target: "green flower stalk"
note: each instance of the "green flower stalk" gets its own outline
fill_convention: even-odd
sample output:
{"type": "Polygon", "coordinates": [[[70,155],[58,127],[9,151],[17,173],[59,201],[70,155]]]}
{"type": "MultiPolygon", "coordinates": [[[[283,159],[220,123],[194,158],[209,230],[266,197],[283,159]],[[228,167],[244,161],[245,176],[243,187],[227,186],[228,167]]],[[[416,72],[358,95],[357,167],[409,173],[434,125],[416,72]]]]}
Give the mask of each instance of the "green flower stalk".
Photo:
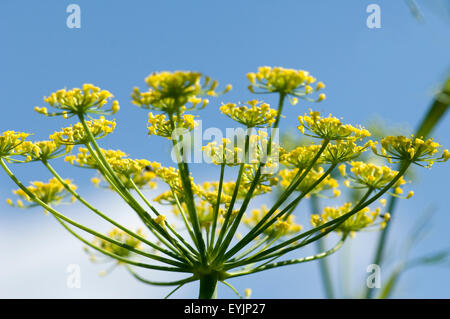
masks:
{"type": "MultiPolygon", "coordinates": [[[[117,122],[104,118],[120,110],[117,100],[107,107],[113,94],[87,83],[81,89],[59,90],[43,100],[56,112],[49,112],[47,107],[35,107],[36,111],[47,116],[62,116],[67,119],[78,118],[77,122],[50,135],[49,141],[37,142],[28,141],[29,134],[9,130],[0,135],[0,166],[20,189],[13,192],[20,198],[15,202],[7,198],[8,204],[24,208],[39,206],[54,217],[70,233],[86,245],[86,250],[93,261],[105,260],[125,267],[136,280],[149,285],[175,287],[168,297],[187,283],[199,281],[199,298],[217,298],[219,281],[236,291],[227,281],[231,278],[248,275],[266,270],[325,258],[339,250],[343,243],[361,230],[381,230],[389,221],[389,214],[381,214],[377,202],[384,203],[388,196],[402,197],[405,173],[411,164],[425,166],[449,160],[450,154],[447,150],[441,152],[439,143],[418,137],[389,136],[377,141],[368,140],[370,132],[362,127],[348,124],[333,116],[323,117],[315,110],[299,116],[298,132],[317,141],[288,151],[275,142],[274,134],[283,116],[283,106],[287,98],[295,105],[299,98],[311,102],[321,102],[326,96],[318,92],[326,87],[305,71],[280,68],[260,67],[257,73],[248,73],[250,91],[256,94],[277,93],[279,104],[273,108],[266,102],[254,99],[245,104],[237,103],[222,104],[220,111],[243,128],[246,133],[243,145],[235,145],[234,139],[223,139],[201,146],[209,166],[217,166],[218,180],[199,183],[190,172],[182,140],[198,125],[194,112],[206,107],[211,97],[216,97],[230,90],[230,85],[220,92],[216,92],[219,83],[200,73],[184,71],[153,73],[146,80],[148,91],[142,92],[136,87],[132,94],[133,103],[142,108],[153,110],[148,115],[148,133],[151,138],[166,138],[176,149],[176,167],[165,167],[148,159],[134,159],[121,150],[103,149],[98,140],[113,134],[117,122]],[[116,193],[140,219],[142,227],[135,231],[116,221],[87,201],[72,182],[57,172],[51,163],[62,157],[70,165],[95,171],[92,183],[116,193]],[[355,202],[348,202],[341,206],[327,205],[322,212],[312,211],[310,228],[295,223],[296,210],[302,202],[319,196],[331,201],[341,194],[339,182],[330,175],[337,169],[346,178],[344,186],[363,190],[364,195],[355,202]],[[59,205],[76,201],[114,227],[109,233],[103,234],[64,215],[59,205]],[[11,170],[9,163],[26,163],[39,161],[52,177],[48,183],[33,182],[26,187],[11,170]],[[331,232],[339,233],[339,239],[333,247],[314,255],[282,260],[286,254],[316,242],[331,232]],[[145,269],[186,274],[182,279],[166,282],[145,278],[145,269]],[[269,193],[279,185],[282,191],[272,205],[255,201],[256,197],[269,193]],[[387,162],[385,166],[358,160],[361,154],[370,150],[387,162]],[[151,200],[142,192],[147,188],[157,189],[164,184],[167,189],[151,200]],[[398,161],[404,163],[398,171],[391,169],[389,164],[398,161]],[[239,170],[234,179],[229,179],[232,166],[239,170]],[[176,217],[183,223],[183,228],[174,226],[176,217]],[[267,134],[254,129],[270,129],[267,134]]],[[[413,196],[410,190],[406,198],[413,196]]]]}

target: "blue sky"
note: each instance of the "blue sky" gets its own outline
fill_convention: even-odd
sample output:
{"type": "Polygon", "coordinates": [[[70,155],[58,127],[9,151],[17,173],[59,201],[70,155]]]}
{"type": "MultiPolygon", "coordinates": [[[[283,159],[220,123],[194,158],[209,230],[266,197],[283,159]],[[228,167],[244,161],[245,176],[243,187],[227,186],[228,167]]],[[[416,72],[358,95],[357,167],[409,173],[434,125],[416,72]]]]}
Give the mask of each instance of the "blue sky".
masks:
{"type": "MultiPolygon", "coordinates": [[[[43,97],[60,88],[78,87],[84,83],[92,83],[112,92],[120,102],[122,110],[117,115],[118,127],[113,137],[104,140],[102,146],[122,149],[136,157],[144,157],[169,164],[167,141],[146,135],[147,113],[131,104],[130,93],[134,86],[144,87],[144,78],[151,72],[165,70],[198,70],[218,80],[222,86],[231,83],[235,89],[226,95],[213,100],[200,114],[204,127],[230,128],[235,124],[218,113],[218,107],[222,101],[245,101],[254,97],[248,92],[245,74],[262,65],[306,69],[326,84],[327,100],[319,105],[301,102],[294,107],[287,107],[281,128],[295,127],[297,115],[311,107],[342,117],[350,123],[365,123],[372,118],[381,117],[390,125],[400,125],[414,129],[428,107],[435,91],[449,72],[450,34],[448,16],[440,8],[444,1],[418,1],[425,17],[423,24],[414,19],[404,1],[336,1],[126,1],[7,1],[0,3],[0,90],[2,98],[0,131],[11,129],[35,133],[35,139],[44,139],[50,133],[69,124],[62,119],[46,118],[33,112],[33,106],[43,106],[43,97]],[[381,6],[381,29],[366,28],[366,6],[375,2],[381,6]],[[72,2],[81,6],[81,29],[66,28],[66,8],[72,2]]],[[[0,233],[5,235],[0,247],[7,262],[0,265],[0,296],[53,297],[161,297],[160,288],[146,287],[134,281],[120,268],[105,278],[97,278],[98,266],[90,265],[79,244],[38,210],[24,212],[9,208],[3,200],[0,204],[0,233]],[[69,290],[64,285],[66,264],[77,263],[82,264],[87,289],[69,290]]],[[[434,208],[433,227],[428,237],[415,250],[416,255],[447,247],[449,242],[448,225],[450,221],[448,193],[449,165],[437,165],[430,171],[418,170],[419,181],[413,187],[417,196],[401,203],[393,229],[393,242],[398,243],[405,239],[414,220],[427,209],[434,208]]],[[[263,273],[233,281],[240,290],[251,287],[255,297],[291,298],[322,297],[316,263],[311,263],[263,273]]],[[[449,269],[435,267],[412,270],[402,278],[397,297],[450,297],[449,269]]],[[[356,287],[363,282],[375,234],[357,235],[347,249],[357,259],[348,275],[356,287]]],[[[89,184],[90,173],[78,171],[58,163],[94,200],[93,189],[89,184]]],[[[45,171],[35,166],[14,168],[24,181],[49,178],[45,171]]],[[[450,148],[449,120],[448,113],[434,133],[436,140],[450,148]]],[[[3,198],[9,197],[14,184],[0,173],[0,192],[3,198]]],[[[193,164],[193,172],[201,181],[218,171],[193,164]]],[[[114,210],[122,203],[103,192],[99,204],[114,210]]],[[[347,254],[341,253],[332,257],[336,281],[343,281],[336,276],[347,254]]],[[[175,295],[181,297],[196,294],[194,284],[175,295]]],[[[233,298],[233,293],[223,288],[220,295],[233,298]]],[[[275,103],[275,96],[268,96],[266,102],[275,103]]],[[[82,218],[91,221],[85,212],[80,212],[82,218]]],[[[299,256],[312,251],[298,251],[299,256]]]]}

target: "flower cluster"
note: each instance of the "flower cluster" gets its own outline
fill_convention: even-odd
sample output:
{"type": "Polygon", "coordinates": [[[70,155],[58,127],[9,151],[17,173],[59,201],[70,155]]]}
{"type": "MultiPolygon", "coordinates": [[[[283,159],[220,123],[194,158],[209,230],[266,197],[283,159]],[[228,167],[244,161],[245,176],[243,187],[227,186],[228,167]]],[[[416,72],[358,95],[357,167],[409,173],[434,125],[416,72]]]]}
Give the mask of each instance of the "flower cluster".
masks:
{"type": "Polygon", "coordinates": [[[0,136],[0,158],[7,158],[11,156],[23,154],[24,151],[22,146],[29,134],[21,132],[9,131],[5,131],[0,136]]]}
{"type": "MultiPolygon", "coordinates": [[[[311,169],[295,189],[300,192],[305,193],[307,198],[312,194],[317,195],[322,192],[328,190],[332,190],[333,196],[336,197],[340,195],[339,184],[336,179],[333,178],[328,175],[318,184],[312,189],[311,188],[316,181],[318,181],[324,173],[324,168],[320,166],[315,169],[311,169]]],[[[293,169],[285,169],[280,171],[279,174],[281,178],[280,184],[283,188],[287,188],[292,183],[296,181],[296,177],[298,178],[304,170],[299,171],[299,168],[295,168],[293,169]]]]}
{"type": "MultiPolygon", "coordinates": [[[[137,160],[128,158],[126,158],[127,154],[119,150],[102,150],[102,154],[113,170],[117,173],[118,177],[127,189],[133,189],[133,182],[139,189],[148,186],[153,189],[156,185],[154,181],[156,175],[154,171],[147,169],[155,163],[142,159],[137,160]]],[[[100,169],[97,161],[90,153],[88,149],[84,148],[79,148],[79,153],[76,155],[72,155],[66,156],[65,160],[71,164],[76,166],[94,169],[100,169]]],[[[95,185],[99,185],[101,182],[101,178],[95,177],[91,180],[95,185]]]]}
{"type": "Polygon", "coordinates": [[[63,145],[53,139],[48,141],[29,142],[27,141],[22,144],[23,155],[27,157],[25,161],[45,161],[63,156],[72,150],[72,145],[63,145]]]}
{"type": "MultiPolygon", "coordinates": [[[[208,99],[202,99],[201,96],[209,95],[210,96],[216,96],[219,94],[215,90],[218,84],[217,81],[213,81],[208,77],[196,72],[180,71],[170,72],[151,73],[145,80],[149,88],[148,92],[141,92],[137,87],[133,89],[132,97],[133,103],[141,107],[162,111],[169,114],[179,114],[181,106],[185,106],[189,109],[203,108],[209,103],[208,99]],[[187,106],[188,102],[191,106],[187,106]]],[[[232,86],[227,86],[224,93],[230,90],[232,86]]]]}
{"type": "MultiPolygon", "coordinates": [[[[50,135],[50,139],[58,143],[58,144],[73,145],[85,144],[89,143],[89,137],[84,128],[82,123],[77,123],[68,127],[64,128],[60,131],[50,135]]],[[[115,121],[106,120],[103,116],[97,119],[90,121],[86,121],[87,126],[92,135],[95,139],[99,139],[104,137],[108,135],[114,131],[116,125],[115,121]]]]}
{"type": "MultiPolygon", "coordinates": [[[[99,169],[99,165],[95,158],[92,155],[87,148],[81,148],[81,147],[77,150],[80,152],[76,155],[69,155],[65,157],[65,161],[71,164],[76,166],[94,169],[99,169]]],[[[107,150],[101,149],[102,154],[108,162],[116,160],[121,159],[127,156],[127,154],[119,150],[107,150]]]]}
{"type": "MultiPolygon", "coordinates": [[[[353,235],[357,232],[372,226],[376,226],[375,222],[380,215],[380,207],[372,211],[369,207],[365,207],[352,215],[337,227],[335,231],[353,235]]],[[[352,210],[352,203],[349,202],[339,207],[325,207],[322,214],[313,214],[311,217],[311,223],[315,228],[328,222],[338,218],[348,213],[352,210]]],[[[385,219],[377,225],[384,227],[389,219],[389,214],[384,214],[381,218],[385,219]]]]}
{"type": "Polygon", "coordinates": [[[187,131],[192,131],[198,124],[194,119],[194,115],[186,114],[179,116],[173,115],[173,123],[169,120],[167,120],[165,114],[159,114],[155,115],[150,112],[148,119],[148,135],[156,135],[164,137],[171,139],[173,134],[176,129],[176,133],[180,135],[187,131]]]}
{"type": "Polygon", "coordinates": [[[269,104],[261,102],[257,100],[252,100],[247,102],[248,106],[238,103],[230,103],[224,104],[220,107],[220,111],[235,121],[244,125],[249,128],[258,127],[262,127],[266,126],[270,127],[275,121],[277,117],[278,112],[271,108],[269,104]]]}
{"type": "MultiPolygon", "coordinates": [[[[397,176],[398,172],[385,165],[381,166],[369,163],[358,161],[351,162],[350,174],[346,173],[345,163],[338,167],[342,175],[348,177],[344,184],[348,187],[355,188],[362,188],[381,189],[388,185],[397,176]]],[[[395,190],[396,195],[403,193],[401,186],[407,182],[401,176],[392,186],[395,190]]]]}
{"type": "MultiPolygon", "coordinates": [[[[76,116],[80,122],[55,132],[48,141],[29,142],[26,133],[7,131],[0,135],[0,165],[20,189],[14,191],[19,200],[6,199],[9,205],[23,207],[41,206],[57,217],[70,232],[89,246],[119,263],[129,263],[127,269],[136,279],[149,284],[179,286],[174,291],[188,282],[200,280],[200,297],[210,298],[217,282],[231,278],[277,267],[325,258],[339,249],[348,235],[364,230],[384,228],[390,217],[389,213],[380,214],[381,209],[369,206],[378,201],[384,208],[387,194],[402,197],[405,173],[412,163],[423,166],[450,159],[450,152],[446,149],[438,156],[440,145],[431,139],[397,136],[389,136],[381,140],[381,151],[377,151],[377,143],[367,139],[372,134],[362,127],[345,124],[331,115],[323,118],[319,112],[311,111],[298,117],[298,130],[306,136],[319,138],[320,142],[297,143],[287,151],[278,144],[278,127],[286,98],[295,104],[299,98],[317,102],[326,98],[319,91],[325,87],[306,71],[272,67],[260,67],[256,73],[248,73],[252,93],[276,93],[279,97],[278,109],[274,110],[266,103],[255,99],[244,103],[226,103],[219,110],[240,125],[234,137],[210,143],[201,148],[210,162],[220,166],[220,180],[196,183],[190,172],[191,165],[185,161],[189,152],[179,150],[176,167],[166,167],[146,159],[132,159],[123,151],[102,149],[98,140],[113,133],[116,123],[101,116],[119,111],[118,101],[106,107],[114,95],[90,84],[85,84],[81,89],[59,90],[44,100],[57,111],[50,113],[46,107],[35,107],[37,112],[50,116],[61,115],[66,118],[76,116]],[[142,229],[132,232],[92,205],[79,194],[70,180],[63,180],[48,160],[63,156],[72,166],[93,169],[96,176],[90,180],[97,186],[110,188],[128,204],[152,234],[154,241],[144,239],[142,229]],[[329,199],[341,195],[334,171],[336,167],[344,178],[345,187],[366,190],[357,203],[346,203],[339,207],[325,207],[322,213],[311,215],[312,229],[302,233],[302,226],[295,222],[296,209],[302,200],[311,196],[329,199]],[[54,205],[64,203],[67,197],[75,199],[98,216],[117,227],[105,236],[97,231],[64,216],[54,205]],[[33,182],[26,189],[9,167],[10,162],[40,161],[54,177],[47,182],[33,182]],[[306,257],[283,260],[276,260],[287,253],[316,241],[332,230],[342,233],[339,242],[331,248],[306,257]],[[135,267],[192,274],[173,282],[156,282],[145,279],[133,271],[135,267]],[[369,148],[389,162],[402,162],[399,171],[372,163],[363,153],[369,148]],[[272,206],[258,205],[252,210],[255,196],[267,195],[279,186],[272,206]],[[151,202],[140,189],[156,186],[156,182],[164,187],[151,202]],[[175,227],[166,215],[171,211],[185,223],[182,228],[175,227]],[[76,228],[95,237],[92,242],[77,233],[76,228]],[[242,237],[239,233],[243,224],[251,229],[242,237]],[[70,153],[75,145],[80,145],[78,153],[70,153]],[[149,247],[144,251],[139,249],[141,242],[149,247]],[[227,180],[230,174],[238,176],[235,180],[227,180]],[[163,208],[153,202],[169,205],[163,208]]],[[[197,72],[177,71],[154,73],[146,78],[147,92],[135,88],[132,94],[133,103],[153,111],[148,116],[148,134],[167,137],[176,149],[179,135],[190,132],[197,126],[196,118],[186,111],[203,108],[209,103],[207,98],[229,91],[230,85],[221,93],[216,92],[217,82],[197,72]]],[[[355,202],[361,191],[351,191],[355,202]]],[[[320,207],[321,203],[313,202],[311,207],[320,207]]],[[[405,198],[414,196],[411,190],[405,198]]]]}
{"type": "MultiPolygon", "coordinates": [[[[312,164],[322,145],[313,145],[315,144],[307,146],[300,146],[296,148],[289,152],[286,152],[280,155],[280,159],[281,163],[289,167],[301,169],[305,169],[312,164]]],[[[320,158],[317,158],[316,164],[320,164],[320,158]]]]}
{"type": "Polygon", "coordinates": [[[216,142],[211,142],[206,145],[202,149],[205,153],[206,157],[210,159],[213,164],[219,165],[224,164],[228,166],[233,166],[241,164],[243,160],[243,152],[241,148],[235,147],[233,143],[228,139],[224,138],[222,141],[222,145],[218,146],[216,142]]]}
{"type": "Polygon", "coordinates": [[[445,162],[450,158],[450,154],[448,150],[444,150],[440,157],[433,156],[438,152],[440,145],[431,138],[424,141],[423,139],[414,137],[412,134],[410,138],[403,136],[387,136],[381,140],[381,154],[377,152],[376,147],[372,147],[375,154],[385,157],[391,162],[406,160],[422,166],[421,162],[426,162],[428,167],[431,167],[434,162],[445,162]]]}
{"type": "Polygon", "coordinates": [[[329,140],[356,140],[371,136],[369,131],[361,127],[357,128],[349,124],[344,124],[337,118],[330,115],[327,117],[321,117],[320,112],[310,111],[309,115],[299,116],[298,119],[300,123],[298,127],[301,133],[307,136],[329,140]],[[305,133],[305,130],[309,131],[311,133],[305,133]]]}
{"type": "Polygon", "coordinates": [[[63,89],[51,94],[49,97],[45,97],[43,101],[60,111],[49,113],[46,107],[35,107],[36,112],[49,116],[54,116],[61,115],[65,118],[69,118],[76,115],[80,115],[88,113],[95,114],[101,114],[103,115],[116,113],[120,108],[117,100],[113,101],[111,107],[108,109],[103,108],[113,96],[109,91],[101,89],[91,84],[84,84],[82,88],[74,88],[70,90],[63,89]]]}
{"type": "MultiPolygon", "coordinates": [[[[280,218],[273,224],[267,228],[263,233],[270,238],[278,238],[298,233],[301,231],[302,227],[300,224],[295,224],[295,216],[291,215],[287,219],[280,218]]],[[[250,216],[243,217],[243,223],[249,227],[252,228],[261,221],[261,220],[269,211],[266,205],[262,205],[260,209],[253,209],[250,214],[250,216]]],[[[279,211],[276,211],[275,214],[279,214],[279,211]]]]}
{"type": "MultiPolygon", "coordinates": [[[[70,195],[70,194],[64,187],[56,178],[52,178],[46,183],[39,181],[32,182],[30,186],[27,187],[27,190],[33,194],[37,198],[43,202],[47,204],[51,204],[56,205],[62,202],[62,200],[70,195]]],[[[19,189],[12,192],[17,195],[24,200],[32,204],[27,207],[38,206],[30,196],[23,189],[19,189]]],[[[63,180],[73,191],[77,189],[76,185],[72,184],[70,180],[63,180]]],[[[23,203],[19,199],[18,206],[23,207],[23,203]]],[[[74,199],[72,197],[72,202],[74,199]]]]}
{"type": "Polygon", "coordinates": [[[372,141],[366,142],[363,146],[359,146],[352,140],[338,140],[333,144],[329,143],[321,156],[321,160],[323,163],[336,164],[353,160],[357,158],[366,150],[370,147],[376,143],[372,141]]]}
{"type": "MultiPolygon", "coordinates": [[[[95,237],[92,243],[96,246],[100,247],[108,252],[121,257],[127,257],[131,255],[130,250],[122,246],[119,246],[103,239],[95,237]]],[[[139,240],[135,238],[123,231],[117,228],[114,228],[106,235],[110,238],[114,240],[122,243],[126,245],[135,249],[139,248],[141,244],[139,240]]],[[[143,237],[143,233],[142,229],[138,229],[135,233],[142,237],[143,237]]]]}
{"type": "MultiPolygon", "coordinates": [[[[282,68],[283,67],[272,67],[264,66],[258,68],[258,72],[254,73],[248,73],[247,77],[250,82],[249,91],[255,92],[254,88],[258,88],[268,92],[275,92],[287,95],[291,95],[312,101],[321,101],[325,99],[325,94],[320,94],[318,98],[314,100],[306,97],[324,88],[325,86],[322,82],[318,82],[314,88],[311,86],[316,82],[316,78],[310,75],[308,71],[282,68]]],[[[293,101],[295,105],[296,99],[293,101]]]]}

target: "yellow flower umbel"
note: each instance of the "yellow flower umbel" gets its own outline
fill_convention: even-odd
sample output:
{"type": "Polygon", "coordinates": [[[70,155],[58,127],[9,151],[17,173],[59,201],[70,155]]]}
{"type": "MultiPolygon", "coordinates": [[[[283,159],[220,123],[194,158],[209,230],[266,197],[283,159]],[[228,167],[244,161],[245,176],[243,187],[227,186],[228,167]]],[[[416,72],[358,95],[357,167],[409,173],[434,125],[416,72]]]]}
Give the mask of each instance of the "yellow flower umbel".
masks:
{"type": "MultiPolygon", "coordinates": [[[[388,185],[397,175],[398,171],[393,170],[387,166],[380,166],[370,163],[365,163],[360,161],[350,162],[351,167],[350,170],[351,173],[347,175],[343,164],[339,169],[342,175],[348,178],[345,182],[346,187],[359,189],[364,188],[381,189],[388,185]]],[[[406,183],[402,176],[392,187],[396,189],[396,193],[400,193],[400,187],[406,183]]]]}
{"type": "MultiPolygon", "coordinates": [[[[321,147],[320,145],[311,145],[307,146],[300,146],[296,148],[289,152],[283,153],[280,157],[281,163],[287,166],[296,168],[303,169],[307,168],[313,161],[313,160],[319,151],[321,147]]],[[[316,164],[320,164],[320,157],[316,162],[316,164]]]]}
{"type": "MultiPolygon", "coordinates": [[[[377,224],[375,224],[376,220],[380,215],[380,209],[378,208],[372,212],[369,207],[366,207],[351,216],[338,226],[334,231],[341,232],[347,234],[354,235],[355,232],[360,231],[369,227],[378,225],[382,225],[387,221],[384,217],[384,221],[377,224]]],[[[325,207],[321,215],[315,214],[311,216],[311,224],[315,227],[320,226],[328,222],[338,218],[348,213],[352,210],[352,203],[346,203],[342,206],[338,207],[325,207]]]]}
{"type": "MultiPolygon", "coordinates": [[[[309,198],[311,194],[316,195],[324,191],[328,190],[332,190],[334,198],[340,195],[340,191],[338,189],[339,184],[336,180],[328,175],[316,186],[306,194],[305,198],[309,198]]],[[[297,191],[304,193],[308,191],[312,186],[324,173],[324,169],[320,166],[315,169],[311,169],[301,182],[296,188],[296,192],[297,191]]],[[[281,178],[280,184],[283,188],[287,188],[294,180],[294,177],[300,176],[298,167],[293,169],[287,169],[281,170],[279,174],[281,178]]]]}
{"type": "Polygon", "coordinates": [[[334,164],[345,162],[356,159],[360,156],[362,152],[366,151],[368,147],[370,147],[375,144],[373,141],[369,141],[362,146],[358,146],[354,141],[350,140],[338,140],[333,144],[329,143],[321,156],[321,161],[325,163],[334,164]]]}
{"type": "MultiPolygon", "coordinates": [[[[77,123],[68,127],[64,128],[60,131],[50,135],[50,139],[60,144],[71,145],[85,144],[89,143],[89,138],[86,133],[81,123],[77,123]]],[[[90,121],[85,121],[88,127],[95,139],[99,139],[104,137],[108,135],[114,131],[116,125],[115,121],[106,120],[103,116],[97,119],[90,121]]]]}
{"type": "MultiPolygon", "coordinates": [[[[65,161],[73,165],[87,168],[98,169],[98,164],[96,160],[92,156],[87,148],[79,148],[79,153],[76,155],[72,155],[66,156],[65,161]]],[[[106,160],[110,163],[114,160],[121,159],[127,156],[127,154],[119,150],[106,150],[102,149],[101,151],[106,160]]]]}
{"type": "Polygon", "coordinates": [[[223,138],[221,146],[217,146],[217,142],[212,142],[203,147],[202,149],[205,153],[206,156],[210,159],[213,164],[219,165],[224,164],[228,166],[233,166],[241,164],[243,160],[243,152],[241,148],[235,147],[233,143],[229,139],[223,138]]]}
{"type": "Polygon", "coordinates": [[[269,140],[267,132],[263,130],[259,130],[258,134],[254,134],[250,135],[249,139],[248,154],[248,163],[256,165],[263,164],[262,170],[262,174],[273,174],[277,172],[279,168],[279,164],[280,154],[284,154],[284,150],[278,144],[271,140],[271,144],[269,149],[269,140]]]}
{"type": "Polygon", "coordinates": [[[310,111],[309,115],[299,116],[298,119],[300,124],[298,127],[301,133],[307,136],[329,140],[355,140],[362,139],[371,135],[369,131],[361,127],[357,128],[349,124],[344,124],[337,118],[330,115],[325,118],[320,116],[320,112],[310,111]],[[305,130],[311,132],[305,134],[305,130]]]}
{"type": "MultiPolygon", "coordinates": [[[[62,200],[70,195],[63,186],[56,178],[52,178],[46,183],[38,181],[32,182],[30,186],[27,187],[28,191],[30,192],[44,203],[56,205],[62,202],[62,200]]],[[[19,189],[12,192],[31,204],[26,207],[33,207],[38,206],[26,192],[22,189],[19,189]]],[[[69,179],[64,181],[72,190],[76,190],[77,188],[69,179]]],[[[74,200],[74,198],[71,199],[74,200]]]]}
{"type": "Polygon", "coordinates": [[[387,158],[389,162],[396,162],[404,160],[414,163],[420,166],[425,166],[419,163],[425,162],[427,167],[431,167],[434,162],[446,162],[450,157],[448,150],[444,150],[441,156],[439,157],[434,156],[438,151],[441,146],[431,138],[424,141],[422,138],[415,138],[412,134],[410,138],[403,136],[390,136],[386,137],[381,140],[381,154],[377,152],[377,148],[371,147],[375,154],[387,158]]]}
{"type": "Polygon", "coordinates": [[[264,66],[258,68],[258,72],[254,73],[248,73],[247,77],[250,82],[249,89],[251,92],[255,92],[255,88],[261,89],[265,92],[270,92],[268,93],[276,92],[281,94],[294,96],[293,104],[296,104],[298,98],[307,99],[305,100],[318,102],[325,99],[325,94],[321,94],[315,99],[308,98],[308,96],[324,88],[325,86],[322,82],[318,82],[313,89],[314,82],[315,83],[317,79],[310,75],[308,71],[291,69],[287,69],[280,67],[272,67],[264,66]]]}
{"type": "MultiPolygon", "coordinates": [[[[209,103],[208,99],[202,99],[201,96],[218,96],[215,90],[217,86],[217,81],[212,81],[210,77],[204,76],[198,72],[183,71],[167,72],[153,73],[145,79],[149,89],[147,92],[141,92],[137,87],[133,89],[132,97],[133,103],[144,108],[162,111],[168,114],[174,114],[179,115],[181,106],[185,106],[188,109],[196,109],[203,108],[209,103]]],[[[230,90],[232,86],[228,86],[223,93],[230,90]]]]}
{"type": "MultiPolygon", "coordinates": [[[[272,187],[278,184],[278,177],[274,176],[270,171],[266,174],[263,170],[257,182],[255,190],[256,194],[267,193],[272,191],[272,187]]],[[[245,164],[242,179],[242,187],[250,189],[251,185],[255,179],[256,175],[257,165],[253,164],[245,164]]]]}
{"type": "Polygon", "coordinates": [[[53,140],[48,141],[28,142],[24,142],[22,146],[24,153],[23,155],[26,156],[26,161],[47,161],[51,159],[59,158],[59,157],[63,156],[72,150],[72,145],[63,145],[53,140]]]}
{"type": "MultiPolygon", "coordinates": [[[[295,215],[291,215],[285,220],[280,218],[272,225],[267,228],[263,233],[270,238],[279,238],[283,236],[292,235],[301,232],[302,226],[295,223],[295,215]]],[[[260,209],[255,209],[251,211],[250,216],[243,217],[243,223],[252,229],[269,211],[266,205],[262,205],[260,209]]],[[[277,214],[280,212],[279,210],[274,213],[277,214]]]]}
{"type": "Polygon", "coordinates": [[[30,134],[20,132],[10,131],[5,131],[0,136],[0,158],[4,158],[8,159],[8,157],[16,155],[22,155],[26,150],[23,149],[23,144],[25,140],[30,134]]]}
{"type": "Polygon", "coordinates": [[[270,127],[275,122],[277,115],[277,111],[271,108],[269,104],[261,102],[257,100],[252,100],[247,102],[248,106],[241,104],[230,103],[224,104],[220,107],[220,111],[235,121],[244,125],[249,128],[258,127],[262,127],[266,126],[270,127]]]}
{"type": "Polygon", "coordinates": [[[91,84],[84,84],[82,88],[74,88],[70,90],[63,89],[51,94],[50,96],[44,98],[44,101],[59,111],[52,113],[48,112],[47,108],[43,107],[44,108],[35,107],[36,112],[49,116],[56,116],[61,115],[65,118],[69,118],[76,115],[82,115],[87,113],[105,115],[113,114],[117,112],[119,108],[118,102],[114,100],[110,108],[104,107],[113,96],[109,91],[103,90],[91,84]]]}
{"type": "MultiPolygon", "coordinates": [[[[131,256],[132,252],[126,248],[114,244],[101,238],[95,237],[92,243],[96,246],[101,248],[111,253],[121,257],[126,257],[131,256]]],[[[118,229],[119,228],[115,228],[106,235],[110,238],[136,249],[140,247],[141,243],[139,240],[131,236],[125,232],[118,229]]],[[[143,238],[143,233],[141,229],[139,229],[135,232],[143,238]]]]}
{"type": "Polygon", "coordinates": [[[186,114],[178,116],[174,115],[172,120],[174,121],[173,126],[170,120],[166,119],[167,118],[165,114],[160,114],[154,115],[150,111],[148,121],[148,135],[156,135],[164,137],[171,139],[175,129],[178,136],[188,131],[192,131],[198,124],[194,119],[193,115],[186,114]]]}

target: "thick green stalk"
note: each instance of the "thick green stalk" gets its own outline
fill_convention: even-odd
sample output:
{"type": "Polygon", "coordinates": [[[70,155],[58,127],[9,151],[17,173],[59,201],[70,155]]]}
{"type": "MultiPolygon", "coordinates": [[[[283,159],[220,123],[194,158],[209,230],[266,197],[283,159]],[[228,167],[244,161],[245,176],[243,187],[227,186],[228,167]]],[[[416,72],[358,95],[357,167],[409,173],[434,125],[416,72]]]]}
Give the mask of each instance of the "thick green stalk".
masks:
{"type": "Polygon", "coordinates": [[[201,275],[200,280],[199,299],[217,299],[217,292],[218,274],[214,273],[210,273],[210,274],[201,275]]]}

